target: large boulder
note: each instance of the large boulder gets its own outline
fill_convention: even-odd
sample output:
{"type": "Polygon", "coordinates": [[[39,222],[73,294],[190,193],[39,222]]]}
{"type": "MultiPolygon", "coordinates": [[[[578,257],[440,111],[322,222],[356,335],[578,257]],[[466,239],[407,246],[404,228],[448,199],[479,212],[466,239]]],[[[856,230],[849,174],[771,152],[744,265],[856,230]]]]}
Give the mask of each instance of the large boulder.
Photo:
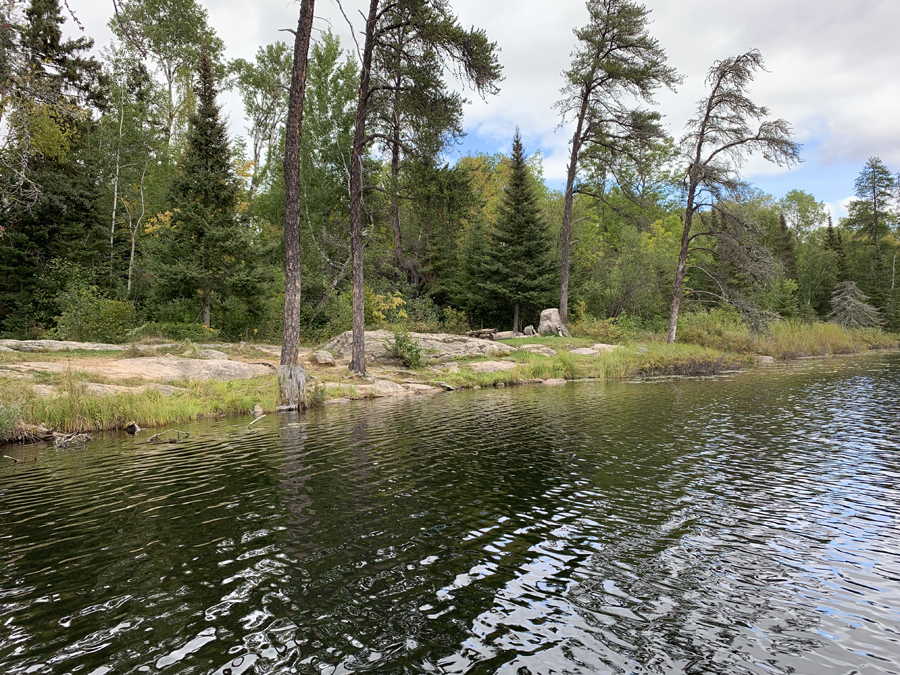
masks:
{"type": "MultiPolygon", "coordinates": [[[[432,361],[443,362],[466,357],[498,357],[507,356],[518,350],[513,347],[502,343],[460,335],[442,334],[410,333],[410,337],[420,345],[424,358],[432,361]]],[[[388,330],[365,331],[365,350],[367,362],[390,363],[395,360],[388,354],[388,346],[394,342],[394,334],[388,330]]],[[[345,360],[351,358],[352,332],[348,331],[330,340],[321,348],[332,353],[339,359],[345,360]]]]}
{"type": "Polygon", "coordinates": [[[559,310],[556,307],[551,309],[546,309],[542,311],[538,331],[539,335],[554,335],[562,337],[570,337],[570,333],[565,325],[562,321],[559,310]]]}

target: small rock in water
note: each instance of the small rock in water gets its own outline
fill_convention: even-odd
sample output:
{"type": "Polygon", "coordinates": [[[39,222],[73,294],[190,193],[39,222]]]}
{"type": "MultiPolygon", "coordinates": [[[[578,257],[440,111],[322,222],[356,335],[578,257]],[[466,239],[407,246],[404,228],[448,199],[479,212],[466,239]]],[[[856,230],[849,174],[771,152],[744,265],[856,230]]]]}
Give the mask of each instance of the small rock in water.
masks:
{"type": "Polygon", "coordinates": [[[133,435],[142,430],[136,422],[132,421],[127,425],[125,427],[125,431],[129,434],[133,435]]]}
{"type": "Polygon", "coordinates": [[[565,379],[555,378],[544,380],[543,384],[550,386],[557,386],[564,385],[568,382],[565,379]]]}
{"type": "Polygon", "coordinates": [[[261,405],[257,403],[254,407],[253,412],[254,415],[259,416],[263,415],[264,411],[261,405]]]}

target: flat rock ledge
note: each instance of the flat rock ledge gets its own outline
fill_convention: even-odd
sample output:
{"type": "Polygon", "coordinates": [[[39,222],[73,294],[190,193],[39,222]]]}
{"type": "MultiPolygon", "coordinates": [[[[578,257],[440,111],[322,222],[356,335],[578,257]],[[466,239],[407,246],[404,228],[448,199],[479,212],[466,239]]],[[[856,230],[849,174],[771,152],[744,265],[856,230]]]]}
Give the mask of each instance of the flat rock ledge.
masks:
{"type": "Polygon", "coordinates": [[[0,343],[0,351],[14,351],[30,353],[72,351],[76,350],[95,351],[124,351],[126,347],[119,345],[96,343],[88,343],[69,341],[45,340],[16,340],[2,339],[0,343]]]}
{"type": "MultiPolygon", "coordinates": [[[[444,362],[467,357],[500,357],[507,356],[518,350],[514,347],[501,343],[462,335],[410,333],[410,337],[419,344],[426,359],[437,362],[444,362]]],[[[394,333],[385,330],[365,331],[365,349],[367,362],[390,363],[395,361],[388,353],[388,346],[394,342],[394,333]]],[[[345,360],[351,358],[352,332],[348,331],[336,337],[324,345],[322,349],[335,355],[336,359],[345,360]]]]}
{"type": "MultiPolygon", "coordinates": [[[[225,360],[210,360],[186,359],[175,357],[143,357],[97,362],[81,365],[78,369],[113,379],[126,379],[137,378],[164,382],[174,380],[219,380],[224,381],[257,377],[272,374],[272,369],[268,366],[225,360]]],[[[9,371],[15,373],[54,372],[64,373],[70,368],[69,364],[57,360],[57,362],[25,362],[5,365],[4,372],[9,371]]]]}

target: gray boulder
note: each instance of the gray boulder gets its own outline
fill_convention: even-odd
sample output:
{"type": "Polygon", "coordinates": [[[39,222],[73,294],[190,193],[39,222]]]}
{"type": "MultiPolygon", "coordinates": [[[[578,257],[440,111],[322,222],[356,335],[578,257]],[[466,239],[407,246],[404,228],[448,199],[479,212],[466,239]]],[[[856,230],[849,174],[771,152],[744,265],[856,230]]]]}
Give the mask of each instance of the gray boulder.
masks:
{"type": "MultiPolygon", "coordinates": [[[[410,337],[419,344],[423,354],[429,361],[445,362],[464,357],[501,357],[510,355],[518,349],[509,345],[488,340],[459,335],[443,334],[410,333],[410,337]]],[[[365,353],[368,362],[383,363],[391,363],[395,360],[388,353],[388,346],[394,342],[394,333],[385,330],[365,331],[365,353]]],[[[347,331],[329,341],[321,348],[332,353],[339,359],[349,359],[351,355],[352,339],[352,331],[347,331]]]]}
{"type": "Polygon", "coordinates": [[[211,349],[204,349],[199,351],[199,358],[207,360],[228,360],[228,355],[223,352],[211,349]]]}
{"type": "Polygon", "coordinates": [[[514,331],[503,331],[495,333],[493,338],[498,340],[509,339],[513,339],[523,337],[526,335],[520,332],[514,331]]]}
{"type": "Polygon", "coordinates": [[[525,327],[524,332],[525,336],[532,337],[536,336],[538,332],[534,329],[533,325],[528,325],[530,326],[525,327]]]}
{"type": "Polygon", "coordinates": [[[318,365],[328,366],[332,366],[336,363],[333,355],[327,351],[323,350],[319,350],[312,353],[311,357],[312,361],[318,365]]]}
{"type": "Polygon", "coordinates": [[[377,397],[381,397],[390,396],[408,393],[408,390],[402,385],[389,380],[376,380],[374,383],[374,392],[377,397]]]}
{"type": "Polygon", "coordinates": [[[570,337],[570,333],[562,321],[559,311],[556,307],[551,309],[546,309],[542,311],[538,331],[539,335],[554,335],[562,337],[570,337]]]}

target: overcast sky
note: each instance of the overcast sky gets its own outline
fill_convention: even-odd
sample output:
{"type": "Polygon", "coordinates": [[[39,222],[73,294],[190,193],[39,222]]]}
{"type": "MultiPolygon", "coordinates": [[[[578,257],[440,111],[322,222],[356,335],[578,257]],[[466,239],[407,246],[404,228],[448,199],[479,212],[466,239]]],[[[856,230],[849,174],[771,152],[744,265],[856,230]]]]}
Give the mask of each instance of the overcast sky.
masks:
{"type": "MultiPolygon", "coordinates": [[[[758,0],[736,3],[719,0],[646,0],[653,24],[650,30],[669,54],[670,63],[687,78],[676,93],[662,92],[657,99],[671,134],[679,137],[698,100],[704,96],[704,77],[713,61],[754,48],[762,50],[769,72],[759,74],[753,88],[754,99],[793,124],[797,139],[804,144],[804,164],[788,172],[758,160],[747,165],[744,177],[777,198],[794,188],[811,192],[842,215],[854,181],[868,156],[880,156],[894,172],[900,170],[900,57],[897,33],[900,22],[900,3],[896,0],[758,0]]],[[[584,24],[588,15],[582,0],[455,0],[453,4],[464,26],[480,26],[498,44],[505,77],[500,94],[483,101],[474,96],[466,110],[465,129],[468,135],[454,156],[474,151],[508,152],[515,126],[521,127],[527,152],[543,151],[546,178],[553,187],[562,186],[567,160],[568,131],[559,127],[554,108],[574,44],[573,29],[584,24]]],[[[211,25],[226,42],[228,58],[252,58],[260,45],[293,37],[278,30],[295,26],[299,3],[282,0],[200,0],[208,10],[211,25]]],[[[100,47],[110,39],[106,24],[112,12],[112,0],[69,0],[70,5],[100,47]]],[[[332,27],[346,46],[353,47],[349,29],[334,0],[317,0],[317,28],[332,27]]],[[[240,98],[231,93],[222,100],[235,134],[244,133],[240,98]]],[[[369,5],[363,0],[344,0],[345,10],[358,31],[362,23],[359,12],[369,5]]]]}

